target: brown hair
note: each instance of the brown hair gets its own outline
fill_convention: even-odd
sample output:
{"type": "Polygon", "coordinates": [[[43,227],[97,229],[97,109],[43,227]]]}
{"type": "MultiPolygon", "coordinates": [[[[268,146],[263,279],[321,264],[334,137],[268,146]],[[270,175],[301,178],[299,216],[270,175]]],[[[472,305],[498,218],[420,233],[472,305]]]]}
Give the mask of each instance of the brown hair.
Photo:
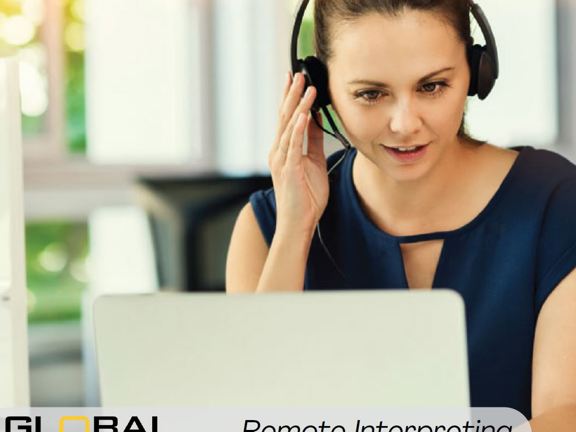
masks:
{"type": "MultiPolygon", "coordinates": [[[[331,37],[329,23],[335,20],[353,21],[369,13],[378,13],[390,16],[398,16],[406,9],[420,10],[435,13],[446,20],[455,30],[458,36],[467,47],[473,44],[470,27],[470,0],[315,0],[314,13],[314,34],[316,54],[318,58],[327,64],[333,54],[330,42],[331,37]]],[[[472,143],[479,145],[485,143],[471,137],[467,132],[464,117],[458,131],[458,136],[472,143]]]]}

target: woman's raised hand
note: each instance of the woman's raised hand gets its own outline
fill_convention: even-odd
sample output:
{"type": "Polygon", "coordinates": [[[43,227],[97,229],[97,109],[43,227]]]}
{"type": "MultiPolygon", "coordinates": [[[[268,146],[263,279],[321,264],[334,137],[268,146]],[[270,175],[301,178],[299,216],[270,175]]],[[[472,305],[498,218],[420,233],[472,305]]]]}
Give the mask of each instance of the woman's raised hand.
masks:
{"type": "MultiPolygon", "coordinates": [[[[304,78],[300,72],[292,78],[288,76],[280,109],[279,122],[275,141],[270,151],[268,159],[274,187],[277,207],[277,219],[276,232],[291,236],[295,234],[311,235],[324,211],[328,201],[329,187],[326,163],[323,147],[323,132],[315,123],[311,116],[310,110],[317,93],[315,87],[309,87],[303,98],[304,78]],[[308,149],[306,156],[303,153],[304,135],[307,129],[308,149]]],[[[318,118],[320,125],[322,120],[320,112],[318,118]]]]}

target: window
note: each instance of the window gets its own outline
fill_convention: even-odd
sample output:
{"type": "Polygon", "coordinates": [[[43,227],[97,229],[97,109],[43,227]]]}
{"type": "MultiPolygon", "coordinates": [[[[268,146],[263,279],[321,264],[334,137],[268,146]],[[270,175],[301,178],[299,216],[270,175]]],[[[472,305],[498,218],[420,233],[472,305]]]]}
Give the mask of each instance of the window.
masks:
{"type": "Polygon", "coordinates": [[[80,317],[79,296],[87,281],[76,278],[89,252],[88,234],[91,216],[101,209],[135,204],[131,190],[133,179],[140,174],[189,173],[210,168],[212,151],[208,141],[210,112],[202,109],[210,94],[200,83],[208,74],[200,57],[207,55],[205,49],[207,5],[202,1],[177,0],[168,4],[154,0],[126,0],[120,8],[114,0],[0,0],[0,39],[4,45],[17,49],[20,60],[20,74],[26,154],[25,171],[29,273],[31,292],[31,323],[58,317],[80,317]],[[64,268],[42,267],[43,263],[56,265],[58,256],[67,256],[64,268]],[[67,248],[83,239],[83,256],[67,248]],[[64,291],[71,296],[59,295],[64,291]]]}
{"type": "Polygon", "coordinates": [[[66,133],[67,149],[72,154],[85,154],[87,145],[86,127],[85,74],[85,37],[84,14],[84,0],[66,0],[63,6],[64,24],[62,41],[64,45],[65,61],[65,67],[66,133]]]}
{"type": "Polygon", "coordinates": [[[43,17],[43,4],[41,0],[17,1],[4,0],[0,2],[0,46],[19,49],[20,63],[20,74],[22,94],[22,121],[23,131],[26,136],[37,136],[45,130],[46,115],[48,110],[48,86],[46,74],[47,65],[46,50],[41,40],[43,17]]]}
{"type": "MultiPolygon", "coordinates": [[[[23,127],[25,132],[25,193],[29,306],[33,401],[51,403],[38,393],[42,378],[52,373],[58,381],[77,385],[76,389],[43,389],[53,403],[66,393],[81,394],[79,379],[59,375],[80,356],[80,341],[77,336],[66,339],[66,332],[80,335],[81,299],[96,291],[118,292],[129,287],[133,292],[154,290],[153,267],[141,245],[146,243],[146,218],[135,206],[132,183],[138,175],[186,174],[213,169],[214,152],[210,139],[212,114],[209,109],[211,64],[209,54],[210,4],[204,0],[122,0],[0,0],[0,51],[15,50],[19,56],[23,127]],[[61,344],[76,352],[75,356],[56,354],[61,344]],[[131,271],[135,266],[148,271],[131,271]],[[124,254],[120,259],[110,251],[124,254]],[[109,269],[121,277],[114,278],[109,269]],[[49,345],[52,354],[44,352],[49,345]],[[119,226],[125,227],[119,236],[119,226]]],[[[80,365],[71,365],[75,378],[80,365]]],[[[84,334],[87,346],[91,335],[84,334]]],[[[74,405],[80,401],[69,401],[66,405],[74,405]]],[[[85,383],[89,387],[93,375],[85,383]]]]}
{"type": "Polygon", "coordinates": [[[29,293],[29,322],[34,323],[50,321],[57,321],[78,320],[80,316],[81,297],[88,281],[86,262],[88,250],[88,235],[86,223],[54,221],[39,223],[28,223],[26,227],[26,256],[27,278],[29,293]]]}

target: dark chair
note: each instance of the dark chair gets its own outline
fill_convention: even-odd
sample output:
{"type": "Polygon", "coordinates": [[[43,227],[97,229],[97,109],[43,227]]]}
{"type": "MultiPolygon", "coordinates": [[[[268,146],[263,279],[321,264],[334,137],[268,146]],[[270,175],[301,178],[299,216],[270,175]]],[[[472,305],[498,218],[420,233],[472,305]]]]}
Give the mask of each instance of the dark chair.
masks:
{"type": "Polygon", "coordinates": [[[225,268],[228,246],[235,221],[240,210],[248,201],[249,194],[257,190],[270,188],[272,184],[270,177],[259,176],[247,177],[228,177],[214,175],[192,178],[140,178],[137,183],[139,202],[148,214],[151,230],[159,285],[161,289],[200,292],[225,291],[225,268]]]}

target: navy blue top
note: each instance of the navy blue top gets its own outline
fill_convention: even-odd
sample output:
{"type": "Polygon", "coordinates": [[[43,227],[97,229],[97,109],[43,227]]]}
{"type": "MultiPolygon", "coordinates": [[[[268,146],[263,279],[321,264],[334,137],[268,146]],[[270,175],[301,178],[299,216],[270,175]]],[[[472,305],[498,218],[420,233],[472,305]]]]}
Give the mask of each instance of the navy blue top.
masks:
{"type": "MultiPolygon", "coordinates": [[[[337,270],[322,247],[316,234],[312,242],[305,277],[305,290],[408,288],[400,244],[442,239],[444,243],[434,278],[433,287],[454,289],[462,295],[466,308],[471,404],[477,407],[512,407],[531,419],[531,371],[535,324],[542,305],[555,286],[576,266],[576,166],[553,152],[518,146],[519,155],[496,193],[480,214],[464,226],[453,231],[407,236],[393,236],[379,229],[368,217],[362,208],[352,178],[352,165],[357,151],[349,151],[342,163],[331,173],[329,202],[320,222],[322,239],[343,274],[337,270]]],[[[272,189],[255,193],[249,198],[266,241],[270,244],[274,235],[276,218],[274,193],[272,189]]],[[[328,163],[331,167],[342,153],[338,152],[329,158],[328,163]]]]}

